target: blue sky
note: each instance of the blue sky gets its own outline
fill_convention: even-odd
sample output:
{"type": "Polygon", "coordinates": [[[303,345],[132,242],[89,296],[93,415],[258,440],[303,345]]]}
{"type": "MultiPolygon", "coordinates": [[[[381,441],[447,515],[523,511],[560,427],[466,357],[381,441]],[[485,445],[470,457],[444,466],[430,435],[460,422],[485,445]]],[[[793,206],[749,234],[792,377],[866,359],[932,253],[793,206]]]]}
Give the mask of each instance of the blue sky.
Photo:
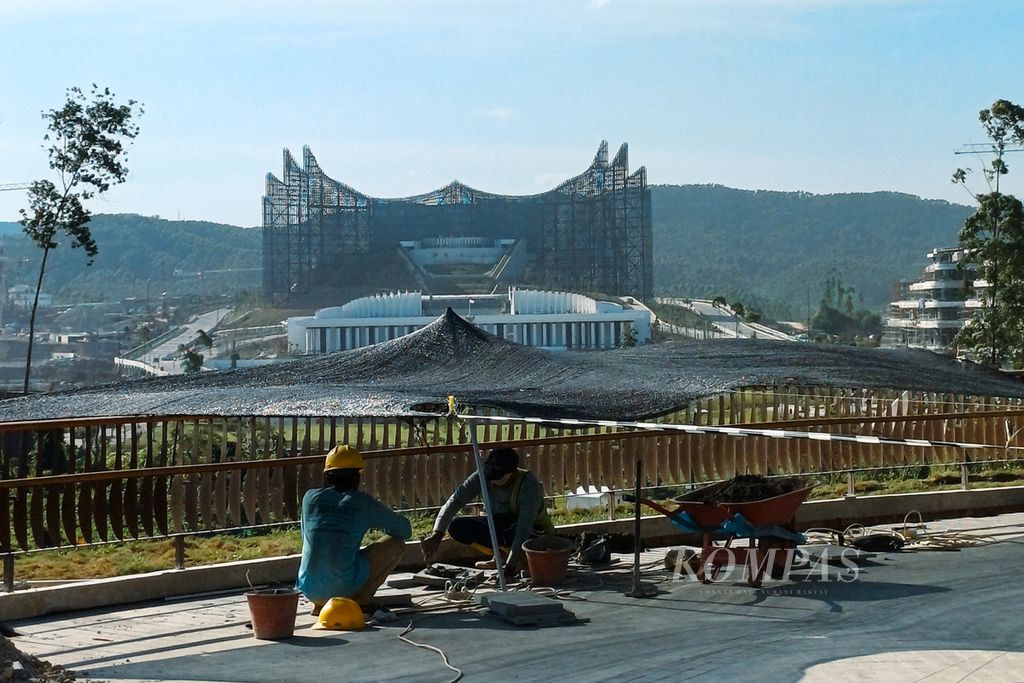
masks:
{"type": "MultiPolygon", "coordinates": [[[[976,112],[1002,97],[1024,105],[1024,52],[1019,49],[1024,3],[1014,0],[685,0],[666,2],[640,0],[332,2],[234,1],[2,0],[0,6],[0,184],[47,177],[40,111],[61,105],[66,87],[94,82],[145,104],[141,133],[130,152],[128,182],[91,206],[95,212],[127,212],[258,226],[265,172],[280,173],[282,148],[310,146],[327,174],[370,195],[388,197],[423,193],[456,179],[483,190],[513,194],[541,192],[587,167],[600,141],[629,142],[631,167],[646,165],[651,184],[717,183],[739,188],[837,192],[892,190],[969,204],[970,196],[949,183],[951,171],[968,160],[952,153],[961,143],[982,141],[976,112]]],[[[22,192],[0,192],[0,220],[15,220],[26,199],[22,192]]],[[[1023,167],[1004,189],[1021,192],[1023,167]]]]}

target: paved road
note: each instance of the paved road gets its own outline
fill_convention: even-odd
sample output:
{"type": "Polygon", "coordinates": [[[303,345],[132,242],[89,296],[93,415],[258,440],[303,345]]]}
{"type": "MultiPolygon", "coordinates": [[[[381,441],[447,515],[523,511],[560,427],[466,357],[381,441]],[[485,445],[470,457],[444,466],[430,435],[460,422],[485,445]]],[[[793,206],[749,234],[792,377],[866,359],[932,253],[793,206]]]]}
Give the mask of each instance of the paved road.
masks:
{"type": "Polygon", "coordinates": [[[178,355],[178,346],[194,340],[199,330],[210,331],[233,309],[224,307],[198,315],[180,328],[178,334],[155,347],[144,356],[141,360],[152,366],[157,367],[175,374],[181,374],[180,362],[176,360],[160,360],[166,357],[173,357],[178,355]]]}
{"type": "Polygon", "coordinates": [[[657,298],[658,302],[665,303],[687,308],[700,315],[717,328],[723,336],[735,338],[745,338],[774,339],[788,341],[796,341],[795,337],[762,325],[748,323],[735,314],[731,308],[714,305],[710,300],[670,298],[657,298]]]}

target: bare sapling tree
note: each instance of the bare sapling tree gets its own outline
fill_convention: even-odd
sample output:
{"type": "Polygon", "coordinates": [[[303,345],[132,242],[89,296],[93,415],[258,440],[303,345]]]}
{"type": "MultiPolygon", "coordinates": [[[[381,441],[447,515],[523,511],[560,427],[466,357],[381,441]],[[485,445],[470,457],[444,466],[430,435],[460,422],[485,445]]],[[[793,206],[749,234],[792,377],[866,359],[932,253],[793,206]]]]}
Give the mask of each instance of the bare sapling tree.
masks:
{"type": "Polygon", "coordinates": [[[28,191],[29,209],[19,211],[24,232],[43,251],[31,312],[23,391],[27,394],[29,390],[34,334],[39,299],[49,254],[63,242],[73,248],[83,248],[89,266],[99,251],[89,227],[91,213],[85,206],[85,202],[126,180],[128,173],[126,162],[126,145],[139,134],[136,121],[144,110],[134,99],[120,105],[111,90],[93,85],[88,94],[78,87],[68,88],[66,101],[62,107],[41,113],[49,131],[44,137],[50,167],[55,173],[56,181],[46,179],[33,182],[28,191]]]}

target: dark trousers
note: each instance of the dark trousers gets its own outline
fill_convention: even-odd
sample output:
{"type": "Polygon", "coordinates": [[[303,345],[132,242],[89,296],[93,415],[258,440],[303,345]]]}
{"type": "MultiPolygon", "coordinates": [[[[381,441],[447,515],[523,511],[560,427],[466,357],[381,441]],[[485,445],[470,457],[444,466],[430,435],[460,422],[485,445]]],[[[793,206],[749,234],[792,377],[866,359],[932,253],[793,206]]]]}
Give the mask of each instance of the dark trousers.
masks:
{"type": "MultiPolygon", "coordinates": [[[[451,523],[448,530],[451,537],[459,543],[467,544],[476,544],[493,549],[486,516],[472,516],[468,517],[456,517],[451,523]]],[[[503,548],[508,548],[513,544],[518,515],[511,513],[499,513],[494,516],[495,528],[498,541],[503,548]]],[[[541,529],[534,527],[531,536],[541,534],[541,529]]]]}

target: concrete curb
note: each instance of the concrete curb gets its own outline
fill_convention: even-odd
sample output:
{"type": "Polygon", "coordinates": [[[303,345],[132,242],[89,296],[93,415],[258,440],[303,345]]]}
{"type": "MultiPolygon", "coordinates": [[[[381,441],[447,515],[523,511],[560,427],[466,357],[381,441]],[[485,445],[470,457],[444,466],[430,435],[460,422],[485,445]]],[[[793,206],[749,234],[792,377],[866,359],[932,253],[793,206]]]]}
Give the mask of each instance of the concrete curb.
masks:
{"type": "MultiPolygon", "coordinates": [[[[248,585],[294,584],[300,560],[298,554],[134,575],[21,590],[0,594],[0,618],[8,622],[55,613],[100,608],[151,600],[234,590],[244,591],[248,585]]],[[[869,525],[901,523],[909,512],[917,510],[925,520],[992,515],[1024,511],[1024,487],[995,488],[943,491],[809,501],[802,505],[797,514],[797,528],[823,527],[841,529],[854,522],[869,525]]],[[[682,533],[663,516],[642,517],[642,538],[649,547],[694,544],[697,539],[682,533]]],[[[557,529],[564,534],[577,534],[587,531],[599,533],[633,533],[634,519],[621,519],[562,526],[557,529]]],[[[454,562],[475,559],[468,549],[447,539],[436,556],[439,561],[454,562]]],[[[409,541],[399,569],[415,569],[423,567],[418,541],[409,541]]]]}
{"type": "Polygon", "coordinates": [[[871,525],[902,522],[908,513],[918,510],[925,521],[963,517],[982,517],[1024,510],[1024,487],[1015,486],[942,491],[841,498],[806,502],[797,512],[797,528],[825,527],[842,529],[852,523],[871,525]]]}

